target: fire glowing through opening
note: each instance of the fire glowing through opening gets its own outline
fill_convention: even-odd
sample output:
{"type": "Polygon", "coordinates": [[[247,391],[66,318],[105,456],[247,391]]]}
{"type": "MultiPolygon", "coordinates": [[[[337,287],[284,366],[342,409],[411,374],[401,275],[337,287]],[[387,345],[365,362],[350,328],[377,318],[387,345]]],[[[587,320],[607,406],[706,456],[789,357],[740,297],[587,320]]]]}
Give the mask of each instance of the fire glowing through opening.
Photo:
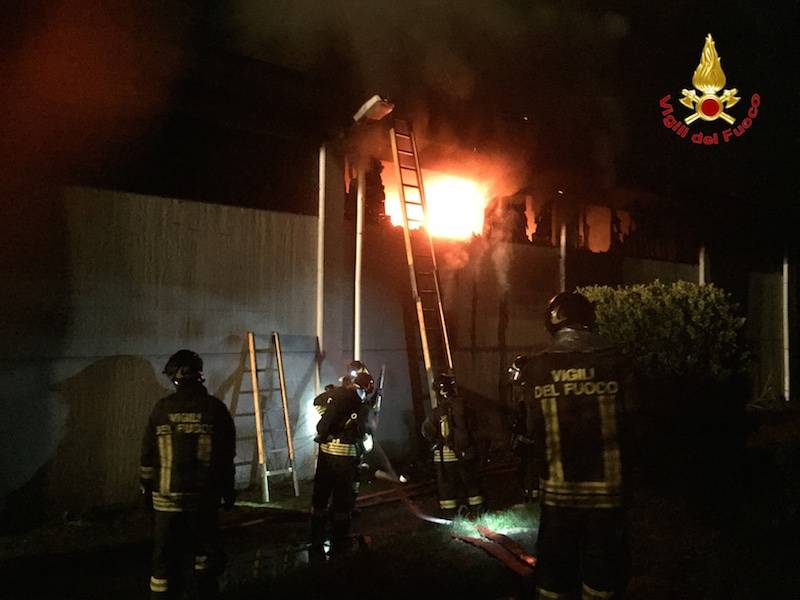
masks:
{"type": "MultiPolygon", "coordinates": [[[[484,210],[488,202],[488,187],[473,180],[436,171],[423,170],[422,175],[428,209],[427,226],[430,233],[434,237],[454,239],[466,239],[482,233],[484,218],[484,210]]],[[[392,165],[384,163],[384,169],[382,176],[385,188],[385,210],[393,225],[402,226],[402,213],[392,165]]],[[[412,224],[411,229],[418,227],[412,224]]]]}

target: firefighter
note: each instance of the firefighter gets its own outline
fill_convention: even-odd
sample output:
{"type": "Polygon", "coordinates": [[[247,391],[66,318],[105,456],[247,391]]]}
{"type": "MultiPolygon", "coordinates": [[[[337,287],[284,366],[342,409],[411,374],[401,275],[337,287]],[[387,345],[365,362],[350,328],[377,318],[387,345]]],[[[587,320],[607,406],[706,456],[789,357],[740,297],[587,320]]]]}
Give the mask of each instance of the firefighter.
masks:
{"type": "Polygon", "coordinates": [[[313,404],[322,415],[317,427],[315,442],[320,443],[312,500],[311,544],[310,553],[313,558],[321,558],[324,554],[323,546],[328,522],[332,521],[331,534],[331,554],[341,554],[350,548],[350,541],[348,536],[355,499],[353,487],[361,460],[362,446],[367,436],[366,424],[368,408],[366,391],[374,385],[371,375],[363,372],[355,375],[347,386],[337,387],[316,397],[313,404]]]}
{"type": "MultiPolygon", "coordinates": [[[[366,365],[360,360],[352,360],[347,366],[345,374],[340,379],[341,386],[348,386],[358,374],[363,373],[370,375],[370,372],[366,365]]],[[[372,395],[374,392],[374,380],[369,390],[367,390],[367,395],[372,395]]]]}
{"type": "Polygon", "coordinates": [[[433,388],[437,396],[437,406],[422,424],[422,435],[433,445],[433,457],[436,470],[440,511],[451,518],[457,514],[480,515],[483,511],[484,500],[478,484],[478,455],[473,434],[474,422],[470,408],[458,391],[455,377],[448,373],[442,373],[434,379],[433,388]]]}
{"type": "Polygon", "coordinates": [[[163,370],[175,387],[175,392],[157,402],[149,417],[142,445],[140,481],[146,507],[153,512],[154,541],[150,587],[152,598],[179,598],[184,591],[183,562],[187,555],[193,557],[193,570],[199,599],[217,597],[217,577],[224,570],[225,558],[217,543],[217,511],[221,504],[227,510],[232,509],[235,499],[234,480],[235,432],[233,420],[227,408],[219,399],[210,395],[204,385],[203,361],[196,353],[184,349],[172,354],[163,370]]]}
{"type": "Polygon", "coordinates": [[[522,367],[520,379],[529,389],[528,431],[534,445],[534,457],[540,464],[541,517],[538,538],[537,592],[539,598],[551,599],[580,597],[584,599],[616,598],[624,591],[627,547],[623,495],[621,428],[623,424],[623,404],[629,389],[628,369],[622,357],[610,343],[594,333],[594,307],[584,295],[574,292],[557,294],[545,308],[545,323],[553,338],[551,345],[522,367]]]}
{"type": "Polygon", "coordinates": [[[529,403],[525,401],[525,394],[529,391],[521,380],[521,372],[523,368],[529,361],[528,356],[518,355],[508,370],[512,398],[513,418],[511,426],[512,434],[512,451],[519,457],[519,465],[518,476],[521,484],[522,494],[524,502],[536,502],[539,497],[539,476],[536,468],[537,464],[533,454],[533,442],[527,430],[528,412],[529,403]]]}

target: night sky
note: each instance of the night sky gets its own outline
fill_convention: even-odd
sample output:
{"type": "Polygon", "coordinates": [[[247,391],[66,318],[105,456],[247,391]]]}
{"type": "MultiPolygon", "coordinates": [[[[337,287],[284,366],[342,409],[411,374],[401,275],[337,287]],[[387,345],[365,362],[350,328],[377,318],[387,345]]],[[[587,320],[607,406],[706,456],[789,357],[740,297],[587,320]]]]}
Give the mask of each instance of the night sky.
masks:
{"type": "MultiPolygon", "coordinates": [[[[660,209],[707,237],[781,247],[796,237],[798,187],[793,167],[797,149],[797,3],[698,2],[579,2],[477,1],[337,2],[243,0],[226,2],[68,3],[12,2],[3,28],[6,129],[2,147],[5,182],[51,179],[219,202],[232,185],[241,204],[250,196],[272,198],[264,208],[314,212],[283,197],[296,179],[281,165],[290,163],[313,169],[310,147],[343,131],[356,107],[375,91],[395,101],[398,114],[412,117],[424,145],[455,147],[500,158],[510,164],[521,189],[573,188],[577,196],[605,196],[613,187],[657,194],[660,209]],[[663,127],[658,100],[670,93],[678,114],[688,111],[677,103],[682,88],[689,87],[707,33],[713,34],[729,87],[736,87],[742,100],[731,112],[741,120],[753,92],[762,96],[758,117],[743,137],[715,147],[696,146],[663,127]],[[216,170],[216,179],[197,175],[216,170]]],[[[724,128],[717,122],[694,126],[711,132],[724,128]]]]}

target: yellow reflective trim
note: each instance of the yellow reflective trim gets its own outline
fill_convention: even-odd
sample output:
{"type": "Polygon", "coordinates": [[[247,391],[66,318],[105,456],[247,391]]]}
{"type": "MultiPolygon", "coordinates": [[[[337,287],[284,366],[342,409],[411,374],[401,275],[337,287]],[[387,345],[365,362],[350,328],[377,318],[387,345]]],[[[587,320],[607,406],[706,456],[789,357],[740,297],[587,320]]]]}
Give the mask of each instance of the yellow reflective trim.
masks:
{"type": "Polygon", "coordinates": [[[160,464],[160,484],[159,489],[162,494],[168,494],[170,490],[172,465],[173,457],[172,439],[170,435],[163,435],[158,437],[160,464]]]}
{"type": "Polygon", "coordinates": [[[207,564],[208,560],[208,556],[196,556],[194,563],[194,571],[201,571],[206,570],[208,566],[207,564]]]}
{"type": "Polygon", "coordinates": [[[193,510],[199,508],[203,499],[200,494],[194,493],[178,494],[174,494],[167,496],[162,495],[157,492],[153,492],[153,506],[155,510],[162,512],[182,512],[186,510],[193,510]]]}
{"type": "Polygon", "coordinates": [[[597,496],[593,497],[579,496],[568,496],[562,497],[542,492],[542,503],[548,506],[559,507],[582,508],[617,508],[622,506],[622,499],[618,496],[597,496]]]}
{"type": "Polygon", "coordinates": [[[598,600],[596,599],[604,600],[613,599],[615,595],[613,591],[602,591],[596,590],[587,585],[588,584],[582,583],[582,600],[598,600]]]}
{"type": "Polygon", "coordinates": [[[613,484],[620,484],[622,480],[620,454],[618,440],[615,395],[598,395],[599,410],[601,418],[601,429],[603,441],[604,475],[606,481],[613,484]]]}
{"type": "Polygon", "coordinates": [[[321,415],[323,415],[324,414],[327,407],[328,406],[324,406],[316,405],[314,407],[317,412],[321,415]]]}
{"type": "Polygon", "coordinates": [[[473,506],[478,505],[483,503],[484,501],[483,497],[479,495],[475,496],[468,497],[467,501],[468,505],[473,506]]]}
{"type": "Polygon", "coordinates": [[[200,462],[210,462],[211,458],[212,443],[211,434],[199,434],[197,441],[197,457],[200,462]]]}
{"type": "Polygon", "coordinates": [[[439,503],[441,509],[453,509],[457,508],[457,501],[455,500],[440,500],[439,503]]]}
{"type": "Polygon", "coordinates": [[[549,480],[541,480],[541,488],[546,492],[557,494],[600,495],[618,495],[622,493],[622,486],[618,484],[611,484],[607,482],[586,481],[574,482],[568,481],[560,482],[549,480]]]}
{"type": "Polygon", "coordinates": [[[537,586],[538,597],[549,600],[555,600],[566,599],[570,597],[569,593],[560,593],[547,590],[537,586]]]}
{"type": "Polygon", "coordinates": [[[561,453],[560,432],[556,400],[553,398],[542,398],[541,403],[544,419],[547,455],[551,479],[555,481],[564,481],[564,473],[561,453]]]}
{"type": "Polygon", "coordinates": [[[150,581],[150,590],[153,592],[168,592],[168,580],[154,577],[151,576],[150,581]]]}
{"type": "Polygon", "coordinates": [[[359,456],[355,445],[343,443],[338,439],[333,439],[332,441],[320,444],[320,450],[327,454],[337,456],[350,456],[354,457],[359,456]]]}
{"type": "Polygon", "coordinates": [[[449,422],[446,415],[440,416],[440,431],[443,439],[448,439],[449,437],[450,429],[449,422]]]}
{"type": "Polygon", "coordinates": [[[146,467],[142,466],[141,468],[140,466],[140,478],[143,479],[152,479],[153,477],[154,471],[153,467],[146,467]]]}
{"type": "Polygon", "coordinates": [[[436,448],[433,452],[433,456],[434,462],[457,462],[458,459],[454,451],[446,445],[440,450],[436,448]]]}

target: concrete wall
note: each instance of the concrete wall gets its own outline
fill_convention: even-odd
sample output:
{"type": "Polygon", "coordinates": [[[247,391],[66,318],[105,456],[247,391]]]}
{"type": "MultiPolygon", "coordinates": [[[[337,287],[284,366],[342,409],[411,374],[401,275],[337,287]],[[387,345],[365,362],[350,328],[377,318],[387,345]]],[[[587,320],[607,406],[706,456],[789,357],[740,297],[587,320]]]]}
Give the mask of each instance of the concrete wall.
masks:
{"type": "Polygon", "coordinates": [[[623,284],[628,285],[651,282],[658,279],[667,284],[679,281],[698,282],[699,273],[697,264],[677,263],[647,259],[627,258],[623,258],[622,269],[623,284]]]}
{"type": "MultiPolygon", "coordinates": [[[[0,322],[1,463],[0,502],[5,501],[7,518],[38,508],[45,512],[136,502],[139,441],[150,407],[170,389],[160,372],[169,354],[187,346],[204,356],[209,390],[229,404],[237,398],[240,412],[248,412],[250,381],[245,371],[245,331],[255,330],[259,347],[267,347],[271,330],[282,332],[290,406],[301,477],[311,477],[313,466],[315,317],[317,218],[80,188],[51,197],[30,197],[10,206],[3,227],[4,318],[0,322]]],[[[477,403],[484,446],[495,447],[507,444],[508,404],[505,371],[515,354],[535,352],[549,341],[540,316],[546,302],[559,288],[558,249],[487,242],[478,238],[463,242],[437,241],[437,254],[455,367],[462,389],[477,403]]],[[[394,460],[418,456],[419,425],[428,407],[401,229],[369,224],[365,236],[362,357],[375,373],[387,364],[386,399],[377,438],[394,460]]],[[[352,356],[353,223],[344,220],[341,164],[330,156],[325,241],[325,318],[322,384],[335,382],[352,356]]],[[[776,363],[775,277],[752,275],[749,305],[765,314],[751,316],[751,337],[761,341],[760,355],[776,363]]],[[[697,266],[628,259],[621,264],[625,282],[696,280],[697,266]]],[[[266,435],[273,445],[282,445],[279,404],[268,401],[268,420],[276,427],[266,435]]],[[[237,421],[242,434],[253,427],[250,417],[237,421]]],[[[250,458],[252,445],[239,446],[240,458],[250,458]]],[[[238,476],[243,485],[249,473],[243,468],[238,476]]]]}
{"type": "Polygon", "coordinates": [[[782,275],[779,271],[775,273],[749,273],[748,278],[748,312],[747,335],[752,345],[753,359],[753,397],[768,400],[782,398],[784,376],[783,353],[783,333],[782,275]]]}
{"type": "MultiPolygon", "coordinates": [[[[139,439],[153,402],[169,392],[168,383],[160,372],[168,356],[180,347],[192,348],[204,357],[208,389],[228,403],[241,385],[245,331],[267,334],[274,329],[286,334],[288,384],[292,418],[300,435],[297,440],[302,473],[308,477],[314,464],[306,408],[312,395],[316,239],[316,218],[85,189],[68,189],[60,197],[50,198],[39,222],[35,210],[17,225],[40,230],[38,235],[52,239],[38,258],[48,266],[6,276],[4,282],[6,313],[0,382],[3,438],[1,498],[6,496],[11,509],[31,501],[44,503],[48,511],[130,502],[136,500],[139,439]]],[[[25,240],[35,242],[37,234],[29,234],[25,240]]]]}

